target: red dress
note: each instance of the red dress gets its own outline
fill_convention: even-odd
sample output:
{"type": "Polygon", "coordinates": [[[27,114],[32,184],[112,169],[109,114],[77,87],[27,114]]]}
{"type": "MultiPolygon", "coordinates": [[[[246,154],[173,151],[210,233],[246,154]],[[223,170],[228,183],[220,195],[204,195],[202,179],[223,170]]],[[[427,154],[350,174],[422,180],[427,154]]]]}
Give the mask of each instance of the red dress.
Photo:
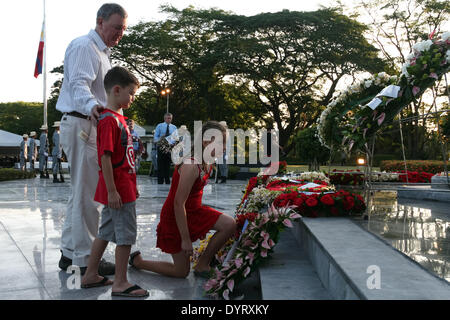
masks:
{"type": "MultiPolygon", "coordinates": [[[[202,170],[199,167],[199,176],[193,184],[191,191],[185,203],[188,229],[190,234],[191,241],[193,242],[199,239],[204,239],[206,235],[213,227],[222,213],[212,208],[202,205],[203,188],[207,184],[207,180],[211,171],[202,178],[201,175],[202,170]]],[[[157,227],[157,242],[156,246],[164,252],[172,254],[181,252],[181,237],[176,222],[174,210],[174,201],[180,177],[177,166],[174,171],[170,190],[167,198],[162,208],[160,217],[160,221],[157,227]]]]}

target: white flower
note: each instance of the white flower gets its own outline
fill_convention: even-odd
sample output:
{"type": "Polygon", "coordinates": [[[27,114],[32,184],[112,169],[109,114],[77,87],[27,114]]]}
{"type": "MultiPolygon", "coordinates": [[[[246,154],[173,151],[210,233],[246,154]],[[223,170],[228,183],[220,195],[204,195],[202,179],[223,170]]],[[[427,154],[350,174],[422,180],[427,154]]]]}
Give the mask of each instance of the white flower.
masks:
{"type": "Polygon", "coordinates": [[[364,83],[365,88],[370,88],[368,87],[372,86],[373,81],[371,80],[366,80],[364,83]]]}
{"type": "Polygon", "coordinates": [[[410,76],[408,72],[407,71],[407,67],[408,69],[409,65],[410,64],[406,63],[402,66],[401,70],[402,75],[405,75],[405,77],[409,78],[410,76]]]}
{"type": "Polygon", "coordinates": [[[447,63],[450,63],[450,50],[447,50],[446,55],[446,59],[447,63]]]}
{"type": "Polygon", "coordinates": [[[450,32],[446,32],[444,33],[443,33],[441,37],[443,41],[447,41],[450,37],[450,32]]]}
{"type": "Polygon", "coordinates": [[[412,48],[417,51],[420,52],[429,50],[429,49],[433,43],[432,40],[424,40],[426,41],[419,42],[414,45],[413,46],[412,48]]]}

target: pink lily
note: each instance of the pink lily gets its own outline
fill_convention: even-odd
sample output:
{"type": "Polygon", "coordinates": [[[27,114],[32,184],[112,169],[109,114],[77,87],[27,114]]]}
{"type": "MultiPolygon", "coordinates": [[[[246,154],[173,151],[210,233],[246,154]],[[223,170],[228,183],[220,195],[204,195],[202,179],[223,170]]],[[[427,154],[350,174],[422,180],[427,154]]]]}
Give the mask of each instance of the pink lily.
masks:
{"type": "Polygon", "coordinates": [[[262,244],[262,247],[268,249],[270,249],[270,247],[267,240],[264,240],[262,244]]]}
{"type": "Polygon", "coordinates": [[[295,212],[290,215],[290,219],[296,219],[301,218],[301,215],[295,212]]]}
{"type": "Polygon", "coordinates": [[[283,222],[284,225],[290,228],[294,227],[293,226],[292,222],[288,219],[285,219],[283,222]]]}
{"type": "Polygon", "coordinates": [[[237,268],[240,268],[241,267],[243,263],[243,259],[239,258],[237,259],[235,259],[235,264],[237,268]]]}
{"type": "Polygon", "coordinates": [[[265,257],[263,258],[267,257],[267,251],[266,250],[262,250],[261,253],[261,257],[265,257]]]}
{"type": "Polygon", "coordinates": [[[244,277],[247,277],[251,270],[250,267],[247,267],[245,271],[244,272],[244,277]]]}
{"type": "Polygon", "coordinates": [[[434,73],[432,73],[428,76],[437,80],[438,78],[437,74],[433,72],[434,73]]]}
{"type": "Polygon", "coordinates": [[[418,93],[419,93],[420,89],[419,87],[415,86],[412,88],[412,92],[415,97],[418,93]]]}
{"type": "Polygon", "coordinates": [[[270,237],[270,236],[267,232],[263,231],[262,230],[261,235],[264,239],[266,242],[270,237]]]}
{"type": "Polygon", "coordinates": [[[248,239],[244,241],[243,246],[247,246],[249,247],[253,245],[254,244],[252,240],[248,239]]]}
{"type": "Polygon", "coordinates": [[[227,282],[227,287],[229,288],[230,292],[232,292],[234,288],[234,280],[231,280],[227,282]]]}
{"type": "Polygon", "coordinates": [[[249,259],[250,260],[250,264],[252,264],[254,259],[254,253],[250,252],[249,254],[248,252],[246,259],[249,259]]]}
{"type": "Polygon", "coordinates": [[[223,297],[225,300],[229,300],[229,290],[228,289],[223,292],[223,297]]]}
{"type": "Polygon", "coordinates": [[[218,283],[216,279],[212,279],[208,281],[207,281],[205,285],[204,286],[205,291],[209,291],[217,285],[218,283]]]}
{"type": "Polygon", "coordinates": [[[384,112],[378,117],[378,121],[377,121],[379,126],[382,124],[385,118],[386,114],[384,112]]]}

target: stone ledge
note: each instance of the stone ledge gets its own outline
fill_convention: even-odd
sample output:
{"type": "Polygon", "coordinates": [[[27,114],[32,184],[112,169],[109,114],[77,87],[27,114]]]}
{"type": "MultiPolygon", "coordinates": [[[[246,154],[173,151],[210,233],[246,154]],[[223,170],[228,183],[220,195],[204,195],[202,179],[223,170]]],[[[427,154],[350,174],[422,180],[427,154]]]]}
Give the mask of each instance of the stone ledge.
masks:
{"type": "Polygon", "coordinates": [[[323,284],[333,298],[338,299],[354,299],[383,300],[450,299],[450,285],[443,280],[437,278],[400,253],[390,246],[358,226],[348,218],[304,218],[296,222],[293,231],[294,236],[307,253],[323,284]],[[372,273],[368,273],[368,266],[377,266],[380,271],[381,284],[380,289],[368,289],[367,282],[372,273]]]}
{"type": "Polygon", "coordinates": [[[432,188],[434,189],[429,188],[425,189],[423,188],[405,187],[403,188],[398,188],[397,192],[399,198],[405,198],[421,200],[430,200],[437,201],[450,202],[450,189],[440,189],[432,188]]]}

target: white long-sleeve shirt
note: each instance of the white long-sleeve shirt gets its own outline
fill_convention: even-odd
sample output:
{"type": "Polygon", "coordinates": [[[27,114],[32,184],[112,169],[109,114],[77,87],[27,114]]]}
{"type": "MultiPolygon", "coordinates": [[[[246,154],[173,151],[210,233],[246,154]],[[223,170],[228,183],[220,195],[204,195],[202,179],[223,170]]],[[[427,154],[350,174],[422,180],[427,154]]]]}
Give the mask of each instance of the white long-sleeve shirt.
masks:
{"type": "Polygon", "coordinates": [[[111,68],[110,55],[110,51],[101,38],[95,30],[91,30],[87,35],[74,39],[69,45],[65,53],[64,66],[64,77],[59,97],[57,102],[56,109],[62,112],[70,112],[75,111],[90,116],[92,108],[96,105],[106,106],[106,94],[103,83],[105,75],[111,68]]]}

